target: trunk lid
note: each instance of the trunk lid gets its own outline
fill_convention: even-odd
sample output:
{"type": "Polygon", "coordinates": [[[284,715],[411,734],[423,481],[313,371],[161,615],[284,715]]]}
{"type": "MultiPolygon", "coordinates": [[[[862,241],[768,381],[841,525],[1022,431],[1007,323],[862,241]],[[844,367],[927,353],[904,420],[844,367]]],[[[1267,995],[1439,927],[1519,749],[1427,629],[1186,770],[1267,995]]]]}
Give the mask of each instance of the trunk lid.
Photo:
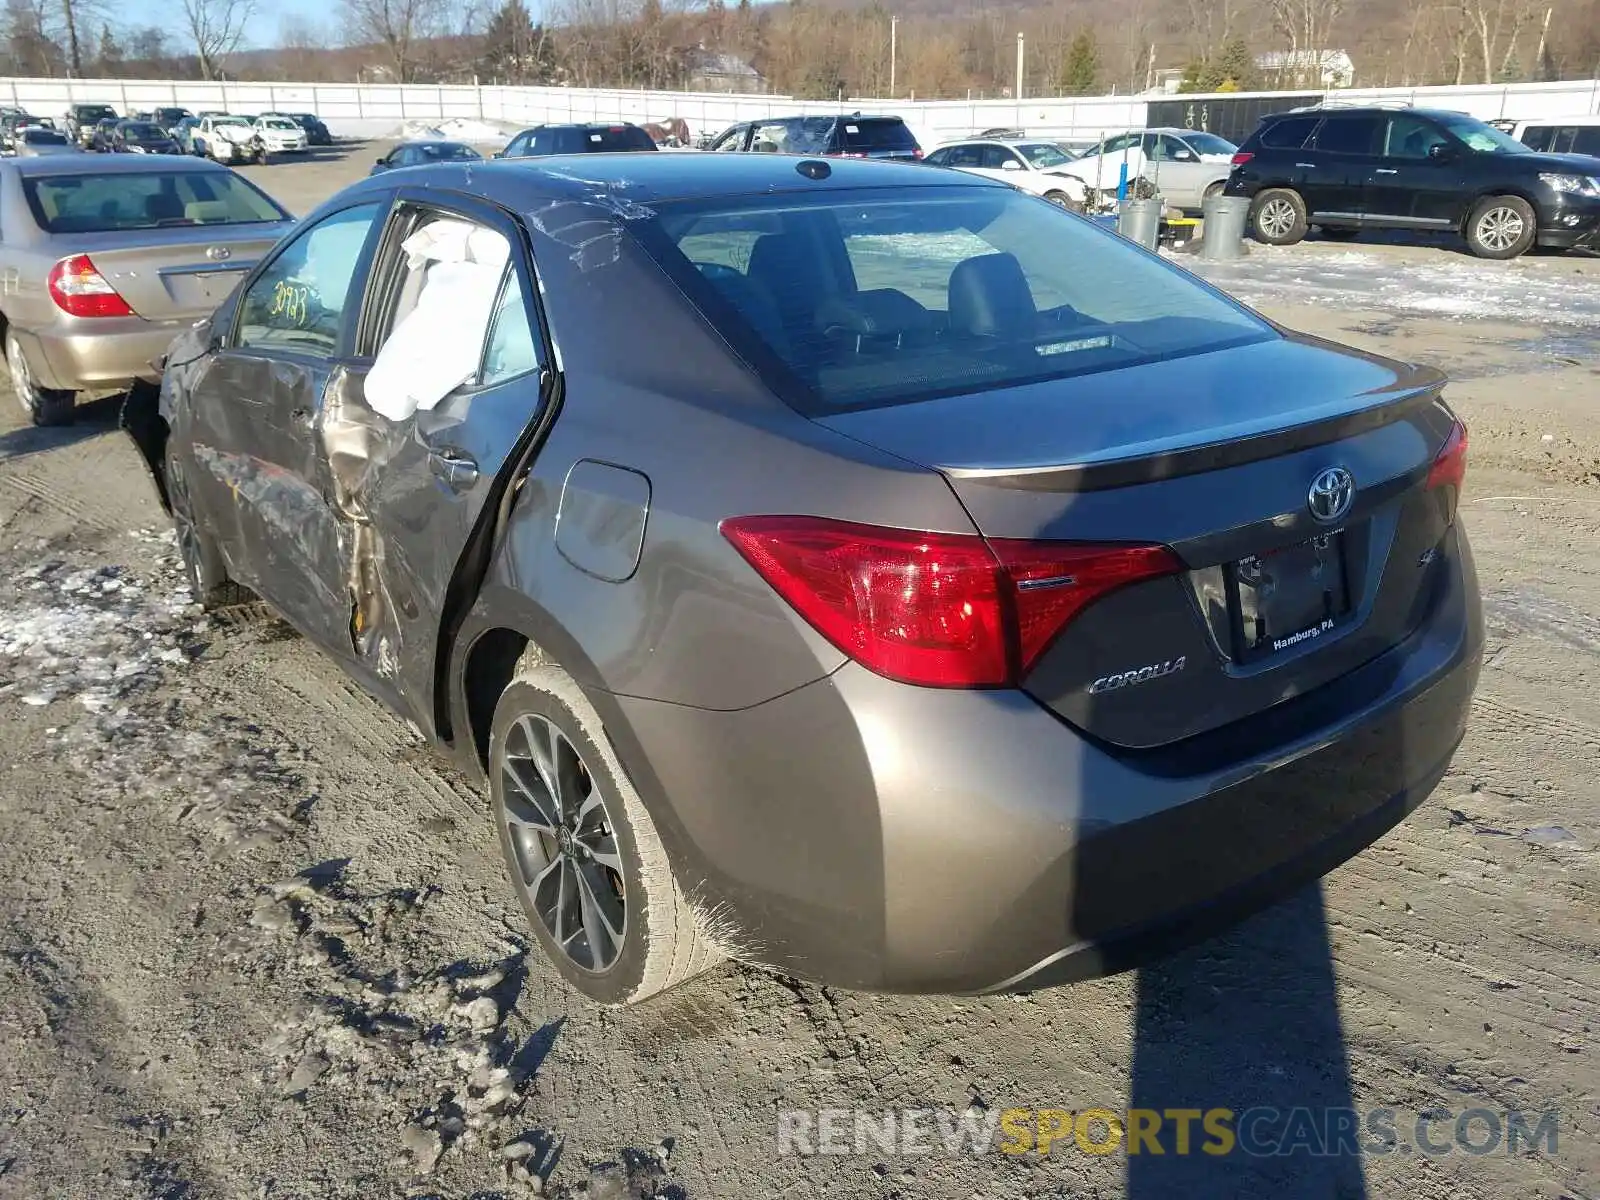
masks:
{"type": "Polygon", "coordinates": [[[1111,744],[1143,748],[1171,743],[1257,714],[1368,662],[1415,629],[1432,605],[1436,546],[1448,525],[1449,511],[1423,484],[1455,420],[1438,398],[1442,375],[1292,335],[1256,344],[1047,383],[828,416],[822,424],[943,473],[985,537],[1165,545],[1175,550],[1184,571],[1130,585],[1093,602],[1072,620],[1023,681],[1026,690],[1070,723],[1111,744]],[[1355,486],[1348,511],[1330,522],[1312,516],[1311,493],[1326,471],[1343,469],[1355,486]]]}
{"type": "Polygon", "coordinates": [[[139,316],[151,320],[194,318],[210,313],[289,227],[287,223],[241,225],[175,226],[145,230],[73,235],[72,252],[87,254],[96,268],[139,316]]]}

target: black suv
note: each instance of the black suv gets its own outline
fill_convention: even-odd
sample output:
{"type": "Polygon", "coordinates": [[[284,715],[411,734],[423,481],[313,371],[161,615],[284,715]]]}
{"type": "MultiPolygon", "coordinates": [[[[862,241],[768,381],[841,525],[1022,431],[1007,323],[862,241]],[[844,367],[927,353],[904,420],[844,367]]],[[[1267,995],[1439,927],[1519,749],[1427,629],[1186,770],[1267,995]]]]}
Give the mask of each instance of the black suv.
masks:
{"type": "Polygon", "coordinates": [[[856,115],[777,117],[737,124],[720,134],[709,147],[713,151],[744,151],[886,159],[922,159],[922,149],[902,118],[895,116],[866,116],[856,115]]]}
{"type": "Polygon", "coordinates": [[[1329,236],[1351,236],[1366,227],[1460,231],[1474,255],[1495,259],[1515,258],[1535,244],[1559,248],[1600,247],[1600,157],[1538,153],[1493,126],[1461,113],[1423,109],[1327,108],[1266,116],[1236,154],[1225,194],[1251,198],[1250,227],[1256,239],[1279,246],[1298,242],[1314,224],[1329,236]]]}
{"type": "Polygon", "coordinates": [[[520,132],[511,139],[506,148],[494,157],[507,158],[595,152],[655,151],[657,145],[643,128],[629,123],[606,124],[550,124],[537,126],[520,132]]]}

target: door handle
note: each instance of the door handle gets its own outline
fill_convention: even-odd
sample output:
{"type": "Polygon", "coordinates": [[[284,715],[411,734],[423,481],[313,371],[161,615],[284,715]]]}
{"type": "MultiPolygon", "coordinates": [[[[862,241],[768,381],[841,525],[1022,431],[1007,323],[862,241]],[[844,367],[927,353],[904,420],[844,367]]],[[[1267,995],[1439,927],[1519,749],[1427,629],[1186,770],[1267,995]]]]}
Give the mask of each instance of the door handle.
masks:
{"type": "Polygon", "coordinates": [[[443,482],[451,491],[459,493],[472,487],[479,479],[479,468],[471,457],[450,450],[429,451],[429,463],[432,474],[443,482]]]}
{"type": "Polygon", "coordinates": [[[1374,171],[1379,175],[1397,175],[1398,173],[1397,169],[1392,169],[1379,168],[1374,171]]]}

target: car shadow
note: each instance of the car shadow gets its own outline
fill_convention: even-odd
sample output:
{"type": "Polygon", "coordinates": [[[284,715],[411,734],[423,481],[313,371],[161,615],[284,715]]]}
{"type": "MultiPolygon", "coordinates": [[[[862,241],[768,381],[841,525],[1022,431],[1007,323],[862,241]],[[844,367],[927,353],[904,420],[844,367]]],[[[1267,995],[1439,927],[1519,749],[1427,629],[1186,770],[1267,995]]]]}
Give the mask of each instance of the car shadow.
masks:
{"type": "Polygon", "coordinates": [[[1129,1108],[1162,1113],[1161,1153],[1128,1153],[1126,1180],[1127,1200],[1201,1200],[1208,1197],[1269,1196],[1277,1200],[1364,1200],[1367,1191],[1321,886],[1314,884],[1224,934],[1139,970],[1129,1108]],[[1229,1153],[1219,1153],[1220,1140],[1206,1136],[1200,1114],[1229,1109],[1235,1142],[1229,1153]],[[1186,1153],[1168,1112],[1197,1109],[1186,1153]]]}
{"type": "Polygon", "coordinates": [[[0,434],[0,462],[14,461],[36,454],[62,448],[117,429],[124,393],[117,394],[78,404],[73,425],[38,427],[30,425],[15,428],[0,434]]]}

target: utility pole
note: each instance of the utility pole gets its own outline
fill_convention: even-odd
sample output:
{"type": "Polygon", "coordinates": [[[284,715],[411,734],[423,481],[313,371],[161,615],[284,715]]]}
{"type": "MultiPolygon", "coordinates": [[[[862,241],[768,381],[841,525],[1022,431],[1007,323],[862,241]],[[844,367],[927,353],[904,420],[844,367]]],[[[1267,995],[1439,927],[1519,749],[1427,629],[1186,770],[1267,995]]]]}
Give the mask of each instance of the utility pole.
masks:
{"type": "Polygon", "coordinates": [[[890,99],[896,95],[897,35],[898,16],[891,16],[890,25],[891,40],[890,47],[889,91],[890,99]]]}
{"type": "Polygon", "coordinates": [[[1024,60],[1024,45],[1025,35],[1020,30],[1017,34],[1016,74],[1015,87],[1015,99],[1020,103],[1023,98],[1024,60]]]}

